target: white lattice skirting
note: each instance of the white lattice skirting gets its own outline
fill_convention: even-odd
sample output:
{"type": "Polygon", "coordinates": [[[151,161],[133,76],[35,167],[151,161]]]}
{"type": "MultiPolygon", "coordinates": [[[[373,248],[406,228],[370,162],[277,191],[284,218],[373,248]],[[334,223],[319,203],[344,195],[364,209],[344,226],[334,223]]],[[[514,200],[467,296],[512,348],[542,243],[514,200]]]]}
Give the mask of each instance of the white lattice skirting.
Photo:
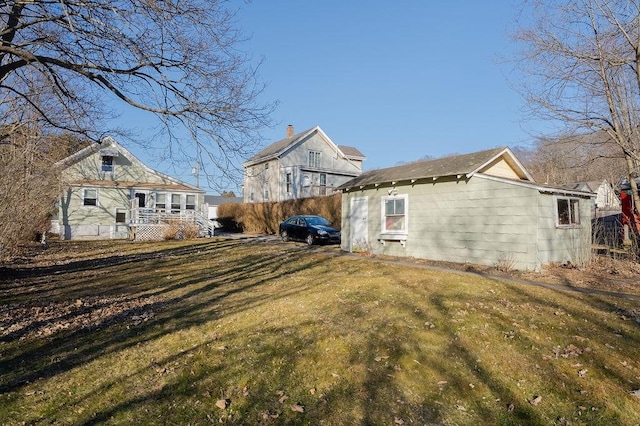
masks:
{"type": "Polygon", "coordinates": [[[164,240],[168,226],[167,224],[145,224],[143,225],[137,225],[131,229],[133,240],[138,241],[155,241],[164,240]]]}

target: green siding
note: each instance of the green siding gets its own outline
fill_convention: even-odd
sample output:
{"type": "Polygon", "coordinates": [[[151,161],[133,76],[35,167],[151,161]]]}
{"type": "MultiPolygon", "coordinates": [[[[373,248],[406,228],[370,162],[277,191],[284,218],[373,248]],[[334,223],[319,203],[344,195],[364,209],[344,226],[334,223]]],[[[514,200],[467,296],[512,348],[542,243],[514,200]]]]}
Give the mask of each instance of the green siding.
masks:
{"type": "MultiPolygon", "coordinates": [[[[369,200],[368,238],[371,251],[376,254],[422,258],[437,260],[492,265],[507,262],[517,269],[539,270],[542,264],[570,258],[577,261],[585,256],[585,247],[590,248],[590,223],[585,220],[579,229],[555,229],[554,195],[541,193],[537,189],[489,179],[472,178],[468,180],[439,180],[435,183],[399,185],[395,188],[398,195],[408,194],[408,234],[404,245],[399,241],[380,240],[382,197],[387,196],[391,187],[382,185],[376,189],[355,190],[345,193],[343,200],[343,211],[347,212],[352,197],[367,196],[369,200]]],[[[343,220],[343,250],[350,250],[349,234],[350,230],[348,213],[343,220]]],[[[581,201],[582,218],[589,218],[589,200],[585,199],[581,201]]]]}

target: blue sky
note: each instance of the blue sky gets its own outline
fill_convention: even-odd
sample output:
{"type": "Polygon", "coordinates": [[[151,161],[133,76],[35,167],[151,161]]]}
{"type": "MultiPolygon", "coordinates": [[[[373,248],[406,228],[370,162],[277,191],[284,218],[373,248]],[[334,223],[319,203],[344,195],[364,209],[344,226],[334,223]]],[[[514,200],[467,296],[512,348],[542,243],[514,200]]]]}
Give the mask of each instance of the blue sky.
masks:
{"type": "MultiPolygon", "coordinates": [[[[333,0],[313,1],[277,0],[255,0],[248,2],[238,0],[233,2],[238,8],[237,25],[250,38],[241,48],[251,54],[256,61],[264,59],[258,74],[268,86],[262,97],[265,102],[278,101],[279,105],[272,117],[275,127],[263,129],[264,145],[284,138],[286,125],[293,124],[297,132],[319,125],[336,144],[356,146],[366,155],[365,170],[387,167],[429,156],[437,157],[454,153],[465,153],[502,146],[526,145],[533,141],[531,124],[524,122],[523,101],[507,79],[510,67],[503,60],[511,57],[515,47],[508,38],[516,15],[515,0],[500,0],[485,2],[454,0],[443,1],[411,0],[398,2],[333,0]]],[[[132,150],[149,165],[163,171],[152,159],[132,150]]],[[[191,173],[176,176],[175,170],[166,170],[173,175],[193,183],[191,173]]]]}

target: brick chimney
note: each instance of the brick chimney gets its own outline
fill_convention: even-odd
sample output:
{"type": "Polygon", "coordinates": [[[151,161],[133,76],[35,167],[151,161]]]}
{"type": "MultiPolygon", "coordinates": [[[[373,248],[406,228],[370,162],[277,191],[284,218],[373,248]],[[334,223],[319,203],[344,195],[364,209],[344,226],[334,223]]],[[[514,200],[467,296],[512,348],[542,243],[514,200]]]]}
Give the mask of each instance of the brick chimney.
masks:
{"type": "Polygon", "coordinates": [[[294,134],[294,129],[293,125],[289,124],[286,129],[286,137],[289,138],[293,136],[294,134]]]}

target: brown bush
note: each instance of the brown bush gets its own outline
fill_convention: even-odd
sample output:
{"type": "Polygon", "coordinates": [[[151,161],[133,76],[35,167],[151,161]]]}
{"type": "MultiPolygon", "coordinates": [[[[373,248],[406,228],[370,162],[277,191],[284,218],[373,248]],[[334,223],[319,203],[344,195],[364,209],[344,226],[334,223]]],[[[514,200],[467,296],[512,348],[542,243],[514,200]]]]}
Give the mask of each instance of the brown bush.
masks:
{"type": "Polygon", "coordinates": [[[179,221],[166,221],[167,226],[163,230],[163,238],[166,240],[177,240],[194,239],[198,237],[200,229],[198,224],[179,221]]]}
{"type": "Polygon", "coordinates": [[[283,202],[235,204],[229,203],[218,206],[219,221],[224,225],[230,223],[236,223],[245,233],[277,234],[280,222],[290,216],[298,214],[319,215],[325,217],[337,228],[341,228],[341,193],[326,197],[314,197],[301,199],[289,200],[283,202]]]}

